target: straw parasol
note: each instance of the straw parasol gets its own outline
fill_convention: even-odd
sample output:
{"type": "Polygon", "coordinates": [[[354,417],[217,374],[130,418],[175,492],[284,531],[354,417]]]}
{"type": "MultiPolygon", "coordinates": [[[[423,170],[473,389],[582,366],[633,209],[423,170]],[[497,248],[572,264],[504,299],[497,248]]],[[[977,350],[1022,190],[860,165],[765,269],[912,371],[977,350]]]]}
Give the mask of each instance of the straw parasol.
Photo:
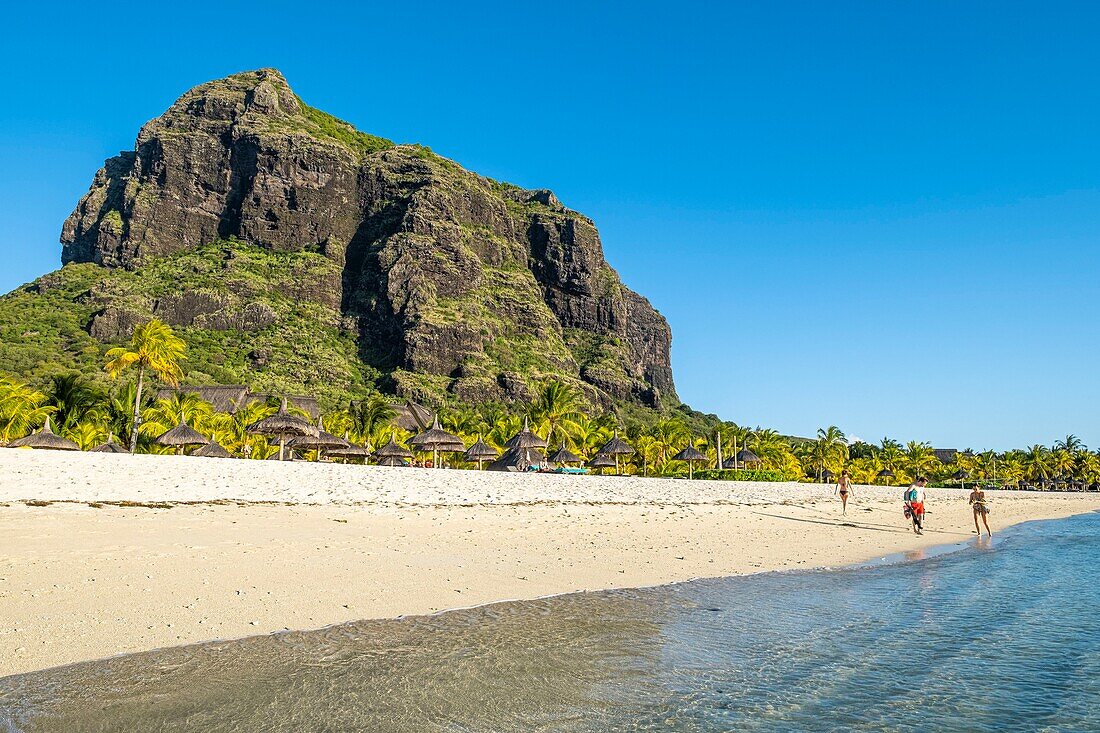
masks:
{"type": "Polygon", "coordinates": [[[751,464],[757,465],[762,463],[762,459],[750,449],[744,448],[737,453],[735,457],[735,464],[743,466],[751,464]]]}
{"type": "Polygon", "coordinates": [[[689,469],[689,479],[693,479],[693,466],[695,462],[706,460],[706,456],[697,449],[693,444],[689,443],[686,447],[673,456],[672,460],[682,461],[687,462],[689,469]]]}
{"type": "Polygon", "coordinates": [[[283,397],[277,413],[249,425],[246,429],[251,434],[263,435],[278,438],[280,447],[278,459],[283,461],[287,439],[302,436],[309,436],[314,437],[318,435],[318,430],[303,418],[290,414],[287,410],[287,399],[283,397]]]}
{"type": "Polygon", "coordinates": [[[378,459],[378,464],[390,466],[403,465],[403,459],[412,458],[414,453],[397,444],[393,436],[391,435],[390,441],[384,446],[374,451],[374,457],[378,459]]]}
{"type": "Polygon", "coordinates": [[[349,433],[345,432],[344,440],[347,447],[336,448],[329,451],[330,456],[339,458],[348,459],[362,458],[364,461],[372,455],[372,452],[369,445],[365,446],[360,446],[350,442],[349,433]]]}
{"type": "Polygon", "coordinates": [[[605,444],[597,453],[612,456],[615,458],[616,475],[620,472],[619,465],[619,457],[625,455],[632,455],[636,451],[628,444],[619,438],[616,430],[612,439],[605,444]]]}
{"type": "Polygon", "coordinates": [[[26,447],[35,449],[79,451],[80,447],[74,442],[57,435],[52,431],[49,416],[47,416],[44,425],[41,430],[8,443],[7,447],[14,448],[26,447]]]}
{"type": "Polygon", "coordinates": [[[584,459],[569,451],[563,444],[553,455],[548,458],[549,462],[560,464],[578,463],[583,463],[584,459]]]}
{"type": "Polygon", "coordinates": [[[433,467],[439,468],[438,452],[461,452],[466,450],[465,446],[460,438],[441,429],[437,414],[432,427],[411,438],[408,442],[413,448],[421,450],[431,450],[433,454],[433,467]]]}
{"type": "Polygon", "coordinates": [[[593,459],[588,462],[588,467],[595,469],[601,469],[614,467],[617,468],[617,461],[607,454],[599,453],[593,459]]]}
{"type": "Polygon", "coordinates": [[[206,445],[210,440],[186,424],[181,416],[180,424],[167,431],[156,438],[155,442],[160,445],[175,447],[178,454],[182,454],[184,447],[196,445],[206,445]]]}
{"type": "Polygon", "coordinates": [[[960,482],[960,488],[964,487],[965,481],[969,476],[968,472],[964,470],[960,469],[952,474],[951,478],[956,481],[960,482]]]}
{"type": "Polygon", "coordinates": [[[218,443],[214,441],[209,441],[190,454],[194,456],[216,458],[232,458],[231,454],[223,447],[218,443]]]}
{"type": "Polygon", "coordinates": [[[505,445],[508,448],[520,448],[524,449],[531,448],[546,448],[548,443],[530,430],[528,418],[525,416],[522,430],[510,439],[505,445]]]}
{"type": "Polygon", "coordinates": [[[470,462],[477,461],[479,470],[483,470],[483,464],[486,459],[496,459],[499,453],[493,448],[484,442],[479,434],[476,442],[467,449],[464,454],[464,460],[470,462]]]}
{"type": "Polygon", "coordinates": [[[120,445],[116,442],[113,433],[110,433],[108,441],[90,450],[90,452],[117,453],[128,453],[128,450],[120,445]]]}
{"type": "Polygon", "coordinates": [[[885,468],[879,471],[876,475],[876,479],[882,480],[886,478],[886,480],[895,478],[895,474],[890,468],[885,468]]]}
{"type": "Polygon", "coordinates": [[[287,444],[293,448],[316,449],[316,460],[320,460],[322,451],[326,449],[337,449],[349,447],[350,443],[345,439],[324,431],[323,417],[318,417],[317,434],[312,436],[307,435],[294,438],[287,444]]]}
{"type": "Polygon", "coordinates": [[[826,469],[821,473],[822,479],[825,483],[830,483],[835,479],[835,475],[830,469],[826,469]]]}

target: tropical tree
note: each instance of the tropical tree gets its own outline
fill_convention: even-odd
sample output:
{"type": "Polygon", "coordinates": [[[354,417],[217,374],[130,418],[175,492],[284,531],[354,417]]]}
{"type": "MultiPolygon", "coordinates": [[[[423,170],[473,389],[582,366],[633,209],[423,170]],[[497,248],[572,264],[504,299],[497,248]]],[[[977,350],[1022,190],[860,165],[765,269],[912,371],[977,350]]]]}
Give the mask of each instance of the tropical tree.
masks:
{"type": "Polygon", "coordinates": [[[1023,465],[1028,477],[1032,479],[1049,478],[1052,471],[1050,452],[1044,445],[1036,444],[1031,446],[1024,452],[1023,459],[1023,465]]]}
{"type": "Polygon", "coordinates": [[[140,409],[145,375],[147,371],[163,382],[174,387],[178,385],[183,373],[179,362],[185,359],[186,343],[174,334],[170,326],[155,319],[135,328],[128,347],[116,347],[106,353],[108,361],[104,368],[114,379],[135,367],[138,372],[129,447],[131,454],[136,451],[140,421],[140,409]]]}
{"type": "Polygon", "coordinates": [[[396,410],[388,399],[379,393],[372,393],[365,399],[360,400],[349,405],[348,412],[351,419],[352,430],[360,441],[370,441],[377,429],[386,425],[396,416],[396,410]]]}
{"type": "Polygon", "coordinates": [[[906,445],[904,453],[904,467],[914,481],[919,476],[930,473],[942,465],[936,457],[932,448],[927,442],[909,441],[906,445]]]}
{"type": "Polygon", "coordinates": [[[806,444],[805,454],[809,461],[810,467],[815,470],[818,481],[822,480],[824,469],[831,467],[838,469],[847,456],[847,445],[844,434],[836,425],[818,429],[816,439],[806,444]]]}
{"type": "Polygon", "coordinates": [[[1055,443],[1052,450],[1056,451],[1060,450],[1072,453],[1087,449],[1084,444],[1075,434],[1070,434],[1055,443]]]}
{"type": "Polygon", "coordinates": [[[1056,475],[1061,476],[1071,476],[1075,473],[1076,463],[1076,456],[1068,449],[1060,448],[1053,451],[1049,454],[1050,462],[1050,466],[1056,475]]]}
{"type": "Polygon", "coordinates": [[[575,447],[572,440],[572,434],[576,431],[578,418],[583,414],[583,400],[577,389],[571,385],[555,380],[544,383],[538,392],[535,400],[528,410],[528,416],[536,433],[544,434],[548,443],[553,444],[568,442],[575,447]]]}
{"type": "Polygon", "coordinates": [[[215,411],[213,406],[193,392],[177,391],[167,397],[158,399],[153,406],[143,411],[140,429],[142,433],[154,438],[182,423],[190,426],[201,433],[209,434],[215,411]]]}
{"type": "Polygon", "coordinates": [[[46,391],[47,403],[54,408],[51,421],[56,431],[63,432],[96,413],[102,406],[105,396],[102,390],[93,384],[85,377],[77,373],[54,375],[46,391]]]}
{"type": "Polygon", "coordinates": [[[47,395],[11,377],[0,375],[0,438],[3,442],[22,437],[43,423],[55,408],[47,404],[47,395]]]}

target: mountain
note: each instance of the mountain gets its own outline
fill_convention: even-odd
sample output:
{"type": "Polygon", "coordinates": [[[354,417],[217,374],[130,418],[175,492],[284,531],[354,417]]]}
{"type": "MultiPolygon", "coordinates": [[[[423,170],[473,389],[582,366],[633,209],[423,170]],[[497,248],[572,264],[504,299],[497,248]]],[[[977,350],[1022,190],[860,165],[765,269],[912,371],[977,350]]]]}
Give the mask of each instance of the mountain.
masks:
{"type": "Polygon", "coordinates": [[[526,399],[537,380],[552,376],[576,383],[594,402],[659,407],[678,404],[670,364],[671,333],[667,323],[645,298],[626,288],[604,257],[598,231],[590,219],[565,207],[549,190],[527,190],[479,176],[421,146],[396,144],[363,132],[302,102],[275,69],[236,74],[192,89],[139,132],[135,148],[107,161],[62,228],[62,268],[0,299],[0,369],[31,377],[98,364],[106,348],[127,338],[134,325],[155,316],[179,328],[191,346],[187,381],[249,384],[258,389],[307,391],[335,400],[373,385],[412,397],[438,398],[447,393],[464,402],[526,399]]]}

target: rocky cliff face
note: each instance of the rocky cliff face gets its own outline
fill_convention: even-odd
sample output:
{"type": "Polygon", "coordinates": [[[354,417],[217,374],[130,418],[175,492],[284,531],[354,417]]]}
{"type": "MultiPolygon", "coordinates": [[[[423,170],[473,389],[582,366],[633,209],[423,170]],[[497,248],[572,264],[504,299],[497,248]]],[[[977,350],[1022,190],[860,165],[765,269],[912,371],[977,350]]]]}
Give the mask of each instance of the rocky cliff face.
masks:
{"type": "MultiPolygon", "coordinates": [[[[239,74],[194,88],[140,131],[135,149],[108,161],[63,227],[63,261],[140,271],[147,263],[223,240],[240,240],[276,253],[318,253],[335,265],[311,271],[322,280],[302,285],[300,296],[332,309],[341,326],[357,339],[359,358],[385,375],[399,392],[414,394],[444,389],[470,401],[525,398],[530,380],[553,375],[574,379],[597,401],[622,400],[656,407],[676,400],[669,358],[671,334],[665,319],[641,296],[626,288],[604,258],[598,232],[589,219],[564,207],[549,190],[529,191],[480,177],[420,146],[398,145],[363,133],[301,102],[275,69],[239,74]]],[[[218,315],[217,299],[182,292],[161,311],[177,324],[244,329],[264,327],[264,313],[218,315]]],[[[99,329],[126,328],[126,308],[104,302],[97,321],[99,329]]]]}

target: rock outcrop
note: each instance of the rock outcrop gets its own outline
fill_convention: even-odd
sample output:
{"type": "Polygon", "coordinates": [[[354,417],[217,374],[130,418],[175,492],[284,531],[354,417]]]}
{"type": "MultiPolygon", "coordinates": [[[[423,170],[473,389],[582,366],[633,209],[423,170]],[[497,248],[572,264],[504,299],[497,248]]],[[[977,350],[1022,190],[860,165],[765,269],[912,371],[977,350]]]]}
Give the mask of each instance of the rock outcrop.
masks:
{"type": "MultiPolygon", "coordinates": [[[[470,401],[524,398],[531,379],[552,375],[573,378],[596,400],[632,402],[654,407],[677,402],[669,359],[671,333],[666,321],[643,297],[626,288],[604,258],[598,232],[589,219],[564,207],[549,190],[525,190],[478,176],[418,145],[398,145],[364,133],[301,102],[278,72],[270,69],[238,74],[194,88],[141,130],[134,150],[107,161],[62,229],[63,261],[139,271],[150,262],[223,240],[240,240],[275,253],[315,252],[334,262],[333,277],[296,284],[295,297],[332,307],[357,338],[359,358],[388,377],[397,391],[413,395],[442,387],[470,401]]],[[[271,320],[261,308],[226,313],[216,294],[179,293],[156,304],[167,320],[192,327],[258,329],[271,320]]],[[[116,334],[130,323],[125,310],[106,302],[91,326],[95,335],[116,334]]]]}

